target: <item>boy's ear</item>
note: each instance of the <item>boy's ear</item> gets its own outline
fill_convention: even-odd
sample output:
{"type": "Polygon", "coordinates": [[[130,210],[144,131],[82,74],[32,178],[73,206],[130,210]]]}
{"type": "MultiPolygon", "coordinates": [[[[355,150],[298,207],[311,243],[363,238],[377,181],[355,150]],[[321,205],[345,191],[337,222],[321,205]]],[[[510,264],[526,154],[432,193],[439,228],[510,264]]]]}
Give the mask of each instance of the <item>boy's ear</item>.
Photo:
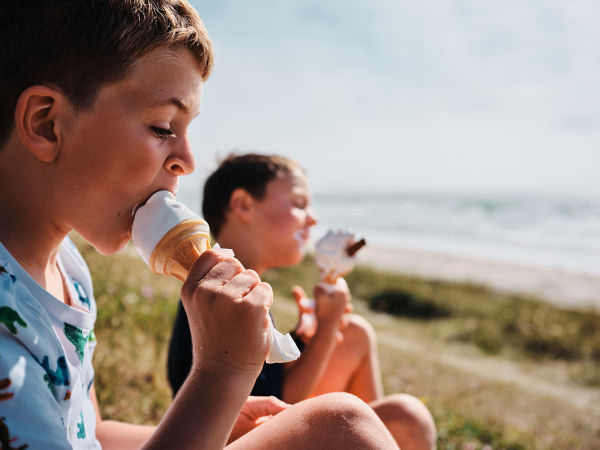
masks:
{"type": "Polygon", "coordinates": [[[34,85],[22,92],[17,102],[15,113],[15,120],[16,130],[23,143],[38,160],[48,163],[55,160],[59,152],[62,141],[62,136],[59,124],[63,122],[61,116],[65,111],[65,107],[70,104],[62,91],[44,85],[34,85]]]}
{"type": "Polygon", "coordinates": [[[249,192],[243,188],[236,188],[230,196],[229,203],[229,212],[241,221],[244,222],[249,222],[252,217],[252,213],[255,200],[249,192]]]}

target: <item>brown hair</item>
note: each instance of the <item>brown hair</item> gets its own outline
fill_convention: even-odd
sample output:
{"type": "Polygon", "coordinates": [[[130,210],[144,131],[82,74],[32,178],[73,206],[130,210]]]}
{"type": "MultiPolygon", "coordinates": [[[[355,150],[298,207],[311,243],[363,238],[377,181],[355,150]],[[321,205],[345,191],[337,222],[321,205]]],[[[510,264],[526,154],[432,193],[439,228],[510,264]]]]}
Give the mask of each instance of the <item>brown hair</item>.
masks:
{"type": "Polygon", "coordinates": [[[218,168],[207,178],[204,188],[202,207],[203,216],[209,224],[212,234],[217,238],[225,221],[231,194],[236,188],[243,188],[255,198],[260,200],[264,196],[267,184],[272,180],[301,168],[296,162],[288,158],[277,155],[246,154],[241,155],[232,154],[222,161],[218,168]]]}
{"type": "Polygon", "coordinates": [[[161,47],[183,47],[190,50],[198,62],[198,69],[204,80],[209,76],[214,59],[211,41],[198,14],[186,0],[20,0],[0,2],[0,27],[2,38],[2,49],[0,53],[0,146],[4,145],[13,129],[16,102],[23,91],[33,85],[48,85],[61,89],[79,111],[91,106],[98,90],[104,84],[122,79],[133,62],[144,54],[161,47]]]}

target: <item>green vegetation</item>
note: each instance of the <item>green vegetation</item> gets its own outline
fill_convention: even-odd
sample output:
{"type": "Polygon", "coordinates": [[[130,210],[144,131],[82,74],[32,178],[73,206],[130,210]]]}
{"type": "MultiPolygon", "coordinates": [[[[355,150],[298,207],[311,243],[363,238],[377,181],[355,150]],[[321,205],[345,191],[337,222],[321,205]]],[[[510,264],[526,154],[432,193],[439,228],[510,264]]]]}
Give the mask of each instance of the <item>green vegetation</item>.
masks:
{"type": "MultiPolygon", "coordinates": [[[[432,411],[439,431],[438,449],[593,448],[600,438],[599,419],[588,411],[557,397],[547,397],[533,382],[530,390],[522,386],[530,378],[564,389],[593,389],[600,384],[600,322],[598,315],[560,310],[535,299],[497,293],[480,286],[425,280],[358,267],[347,279],[354,296],[355,309],[374,325],[380,340],[379,348],[386,392],[408,392],[422,399],[432,411]],[[485,372],[490,362],[517,371],[524,378],[503,380],[501,371],[485,372]]],[[[96,329],[98,344],[95,356],[96,386],[103,417],[147,424],[157,423],[170,403],[171,397],[166,378],[166,352],[180,288],[180,282],[152,274],[130,247],[117,256],[103,257],[76,238],[91,269],[99,311],[96,329]]],[[[289,289],[294,283],[310,289],[318,277],[311,259],[307,258],[300,266],[268,272],[265,279],[273,285],[276,297],[272,311],[280,329],[292,327],[295,321],[295,307],[289,289]]]]}
{"type": "MultiPolygon", "coordinates": [[[[485,353],[511,355],[534,359],[558,360],[570,363],[572,381],[592,386],[600,386],[600,314],[593,312],[568,311],[560,309],[533,297],[495,292],[483,286],[473,284],[427,280],[393,273],[387,273],[360,266],[346,277],[355,301],[366,301],[372,310],[419,320],[423,328],[442,332],[446,341],[455,340],[474,344],[485,353]]],[[[272,271],[265,279],[270,282],[279,293],[289,291],[289,283],[294,280],[305,286],[312,286],[319,276],[309,255],[300,266],[272,271]]]]}
{"type": "Polygon", "coordinates": [[[170,389],[166,380],[166,350],[176,310],[179,287],[178,281],[153,274],[130,247],[120,255],[108,257],[99,254],[89,246],[77,242],[91,270],[98,309],[96,328],[97,346],[94,358],[96,373],[95,386],[103,417],[142,424],[157,424],[171,402],[170,389]]]}

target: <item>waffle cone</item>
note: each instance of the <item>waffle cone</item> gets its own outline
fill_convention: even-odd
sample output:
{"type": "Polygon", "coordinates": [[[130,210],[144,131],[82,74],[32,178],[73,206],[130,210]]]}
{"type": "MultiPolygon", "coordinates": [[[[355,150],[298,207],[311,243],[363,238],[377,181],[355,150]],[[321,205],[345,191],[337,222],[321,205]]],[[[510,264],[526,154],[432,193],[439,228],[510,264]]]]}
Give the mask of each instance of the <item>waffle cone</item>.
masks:
{"type": "Polygon", "coordinates": [[[183,281],[186,279],[191,267],[201,254],[206,250],[210,248],[210,237],[206,231],[206,222],[192,219],[183,222],[172,228],[159,242],[151,254],[148,263],[150,268],[157,273],[177,278],[183,281]]]}

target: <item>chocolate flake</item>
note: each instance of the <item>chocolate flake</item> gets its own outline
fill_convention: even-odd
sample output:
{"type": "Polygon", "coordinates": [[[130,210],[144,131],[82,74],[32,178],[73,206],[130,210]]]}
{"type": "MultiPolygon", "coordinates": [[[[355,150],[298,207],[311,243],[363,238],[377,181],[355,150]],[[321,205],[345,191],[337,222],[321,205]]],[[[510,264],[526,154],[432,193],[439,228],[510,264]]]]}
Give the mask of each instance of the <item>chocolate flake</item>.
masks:
{"type": "Polygon", "coordinates": [[[366,245],[366,242],[364,238],[358,241],[351,244],[346,248],[346,252],[349,257],[353,257],[362,247],[366,245]]]}

